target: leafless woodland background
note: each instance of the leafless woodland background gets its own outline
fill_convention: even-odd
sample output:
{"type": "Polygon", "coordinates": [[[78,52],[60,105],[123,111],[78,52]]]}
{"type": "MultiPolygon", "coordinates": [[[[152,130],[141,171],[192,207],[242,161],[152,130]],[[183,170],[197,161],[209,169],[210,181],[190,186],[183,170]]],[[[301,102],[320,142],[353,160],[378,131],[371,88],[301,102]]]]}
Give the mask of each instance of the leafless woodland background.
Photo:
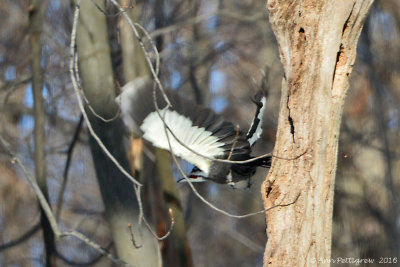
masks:
{"type": "MultiPolygon", "coordinates": [[[[332,257],[374,258],[399,256],[400,208],[400,160],[399,110],[400,104],[400,4],[397,0],[375,1],[365,25],[358,47],[358,54],[343,115],[335,198],[332,257]]],[[[268,22],[268,15],[263,1],[153,0],[133,6],[140,16],[139,21],[152,35],[161,55],[161,81],[163,85],[180,91],[194,101],[211,107],[246,130],[252,118],[254,107],[249,98],[260,86],[265,72],[269,92],[268,106],[265,114],[264,133],[254,150],[254,155],[272,151],[277,120],[282,71],[275,39],[268,22]]],[[[47,184],[52,208],[56,210],[65,171],[68,151],[81,118],[68,71],[70,35],[73,15],[73,4],[69,1],[54,0],[46,2],[42,40],[42,65],[44,69],[43,95],[45,100],[47,184]]],[[[1,0],[0,9],[0,70],[1,136],[5,138],[33,174],[33,127],[34,123],[28,28],[28,1],[1,0]]],[[[261,266],[266,241],[264,215],[239,220],[228,217],[211,209],[194,196],[187,184],[178,184],[194,266],[261,266]]],[[[40,213],[35,195],[19,170],[3,152],[0,159],[0,266],[43,266],[45,250],[39,219],[40,213]]],[[[61,209],[60,224],[61,229],[76,229],[113,252],[113,247],[88,143],[88,132],[84,124],[74,147],[61,209]]],[[[263,209],[259,187],[267,171],[260,169],[250,190],[234,190],[227,186],[205,183],[196,185],[201,194],[219,207],[236,214],[243,214],[263,209]]],[[[61,266],[80,265],[110,266],[111,262],[86,245],[71,238],[65,238],[56,244],[60,255],[56,262],[61,266]]],[[[120,14],[108,3],[107,14],[112,61],[117,85],[122,85],[126,82],[122,72],[123,57],[120,48],[120,14]]],[[[148,210],[152,210],[152,203],[143,203],[148,210]]]]}

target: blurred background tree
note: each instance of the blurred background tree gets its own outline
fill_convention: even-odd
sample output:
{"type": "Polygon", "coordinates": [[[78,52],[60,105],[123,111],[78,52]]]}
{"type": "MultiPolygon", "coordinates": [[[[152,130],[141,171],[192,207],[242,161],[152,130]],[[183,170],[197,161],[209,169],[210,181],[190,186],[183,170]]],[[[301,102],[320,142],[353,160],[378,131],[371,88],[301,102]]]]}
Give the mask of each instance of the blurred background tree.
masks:
{"type": "MultiPolygon", "coordinates": [[[[336,184],[332,257],[373,258],[399,256],[399,178],[400,168],[399,163],[400,51],[400,4],[395,0],[375,1],[358,45],[358,56],[354,68],[344,113],[339,151],[339,163],[336,184]]],[[[255,108],[249,99],[267,77],[269,94],[262,138],[253,151],[259,154],[272,150],[278,116],[282,70],[275,38],[268,23],[268,13],[262,1],[154,0],[121,2],[134,18],[148,30],[160,51],[161,59],[160,78],[164,86],[179,91],[194,102],[209,106],[244,129],[248,128],[255,108]]],[[[46,172],[49,200],[54,210],[61,206],[59,226],[63,229],[77,229],[111,251],[118,252],[113,231],[103,199],[91,153],[89,136],[85,123],[81,127],[80,117],[68,70],[70,37],[74,2],[53,0],[44,2],[41,62],[43,73],[43,88],[46,146],[46,172]]],[[[34,116],[29,36],[29,1],[2,0],[0,7],[0,92],[1,114],[0,133],[9,143],[34,174],[34,116]]],[[[264,215],[239,220],[227,217],[211,209],[196,198],[186,184],[177,184],[194,266],[261,266],[266,241],[264,215]]],[[[46,262],[46,248],[40,225],[40,211],[34,193],[27,184],[20,170],[11,164],[8,157],[2,152],[0,163],[0,266],[44,266],[46,262]]],[[[129,62],[127,53],[138,48],[124,48],[124,22],[117,10],[107,1],[104,7],[105,15],[90,1],[85,1],[106,20],[109,43],[113,84],[117,94],[120,87],[133,77],[146,74],[146,70],[129,62]]],[[[259,186],[267,174],[265,170],[259,170],[250,190],[234,190],[227,186],[206,183],[195,185],[204,197],[227,211],[238,214],[243,214],[263,209],[259,186]]],[[[112,266],[111,262],[81,242],[68,238],[57,242],[56,266],[112,266]]],[[[160,224],[159,214],[160,192],[144,201],[146,213],[159,234],[165,233],[169,223],[168,214],[162,214],[166,225],[160,224]]],[[[114,182],[124,184],[126,178],[119,175],[114,182]]],[[[143,190],[162,190],[149,185],[143,190]]],[[[174,166],[175,179],[180,178],[174,166]]],[[[167,243],[160,243],[164,250],[167,243]]],[[[121,229],[129,236],[127,229],[121,229]]]]}

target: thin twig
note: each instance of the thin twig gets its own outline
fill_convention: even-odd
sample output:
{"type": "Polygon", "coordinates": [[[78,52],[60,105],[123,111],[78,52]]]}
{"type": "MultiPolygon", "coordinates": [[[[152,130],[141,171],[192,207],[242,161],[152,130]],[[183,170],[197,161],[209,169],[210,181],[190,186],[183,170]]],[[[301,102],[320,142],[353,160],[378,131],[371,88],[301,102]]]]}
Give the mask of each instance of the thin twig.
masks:
{"type": "Polygon", "coordinates": [[[89,239],[88,237],[81,233],[74,231],[68,231],[66,232],[62,232],[60,233],[60,237],[66,237],[70,236],[74,237],[87,244],[93,248],[100,253],[104,255],[108,258],[113,262],[119,265],[126,266],[130,266],[129,264],[116,257],[98,244],[89,239]]]}
{"type": "Polygon", "coordinates": [[[11,248],[20,244],[26,241],[32,236],[40,229],[41,229],[41,224],[42,223],[38,222],[27,231],[19,237],[11,241],[9,241],[3,244],[0,244],[0,252],[9,248],[11,248]]]}
{"type": "Polygon", "coordinates": [[[231,149],[228,156],[227,160],[230,160],[233,153],[234,149],[236,145],[239,134],[239,125],[237,125],[236,128],[236,134],[234,138],[233,143],[231,147],[231,149]]]}
{"type": "Polygon", "coordinates": [[[136,243],[132,229],[132,225],[130,222],[128,225],[128,228],[130,232],[131,237],[131,241],[133,245],[136,249],[138,249],[142,247],[142,245],[137,245],[136,243]]]}
{"type": "MultiPolygon", "coordinates": [[[[133,3],[133,0],[131,0],[130,5],[123,7],[126,8],[121,11],[121,10],[114,14],[112,14],[108,13],[99,6],[95,1],[91,0],[91,1],[99,11],[103,13],[105,16],[110,17],[114,17],[118,16],[122,13],[127,11],[129,9],[133,9],[134,7],[132,3],[133,3]]],[[[122,6],[121,7],[122,9],[122,6]]]]}
{"type": "Polygon", "coordinates": [[[87,106],[93,115],[101,120],[106,123],[111,122],[115,120],[119,117],[121,112],[119,108],[116,113],[112,118],[107,119],[103,117],[95,111],[93,107],[91,105],[89,101],[86,97],[83,90],[80,90],[81,94],[85,100],[87,106]]]}
{"type": "Polygon", "coordinates": [[[163,236],[159,237],[158,237],[157,233],[155,233],[152,229],[150,225],[144,217],[143,221],[145,222],[145,224],[153,236],[159,241],[161,241],[167,238],[171,233],[173,229],[175,222],[173,214],[171,207],[169,210],[170,220],[171,218],[171,223],[169,229],[163,236]]]}
{"type": "Polygon", "coordinates": [[[199,199],[211,208],[229,217],[240,219],[246,218],[260,214],[268,212],[268,211],[278,207],[285,207],[294,204],[297,200],[299,198],[300,194],[291,202],[284,204],[278,204],[262,210],[242,215],[238,215],[232,214],[222,209],[217,207],[213,204],[207,200],[198,192],[194,186],[191,181],[184,172],[179,163],[174,153],[171,153],[172,156],[174,161],[177,166],[179,171],[184,178],[189,184],[192,190],[199,199]]]}
{"type": "MultiPolygon", "coordinates": [[[[81,87],[77,88],[79,89],[80,94],[84,100],[87,106],[93,115],[101,120],[107,123],[116,120],[119,116],[121,111],[118,109],[115,115],[109,119],[107,119],[103,117],[95,111],[90,103],[90,102],[86,96],[83,89],[81,87]]],[[[75,55],[74,60],[74,66],[75,78],[77,82],[77,84],[80,84],[79,68],[78,63],[78,56],[75,55]]],[[[91,1],[94,3],[96,3],[92,1],[94,0],[91,1]]]]}
{"type": "MultiPolygon", "coordinates": [[[[156,46],[153,41],[153,40],[148,32],[144,27],[137,23],[134,23],[134,25],[138,27],[144,33],[146,37],[149,41],[153,51],[155,53],[155,57],[156,61],[155,66],[156,66],[155,71],[156,76],[158,77],[160,64],[160,58],[158,50],[156,47],[156,46]]],[[[165,89],[161,88],[162,91],[165,91],[163,90],[165,89]]],[[[141,40],[140,40],[141,42],[143,41],[141,40]]]]}
{"type": "Polygon", "coordinates": [[[143,206],[141,196],[141,187],[134,185],[134,189],[138,203],[139,209],[138,223],[139,227],[140,227],[143,220],[144,216],[143,206]]]}
{"type": "MultiPolygon", "coordinates": [[[[109,119],[107,119],[102,116],[96,112],[90,103],[81,87],[79,89],[80,94],[84,100],[86,104],[86,105],[94,116],[107,123],[115,120],[119,117],[121,112],[120,109],[118,109],[115,115],[109,119]]],[[[80,76],[78,75],[77,75],[78,77],[80,76]]]]}

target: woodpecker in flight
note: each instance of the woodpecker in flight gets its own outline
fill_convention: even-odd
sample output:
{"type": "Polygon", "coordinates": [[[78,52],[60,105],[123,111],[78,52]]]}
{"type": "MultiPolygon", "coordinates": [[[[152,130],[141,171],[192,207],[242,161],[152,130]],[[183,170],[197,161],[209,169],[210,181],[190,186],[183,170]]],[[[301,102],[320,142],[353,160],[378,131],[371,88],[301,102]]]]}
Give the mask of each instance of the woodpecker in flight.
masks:
{"type": "Polygon", "coordinates": [[[166,94],[172,106],[166,109],[167,104],[157,88],[157,103],[160,113],[158,114],[154,105],[153,90],[153,82],[147,78],[137,78],[124,86],[121,93],[116,100],[120,107],[123,120],[129,131],[141,136],[154,146],[166,150],[170,150],[170,144],[175,155],[194,165],[194,167],[188,177],[191,182],[211,181],[222,184],[229,184],[234,187],[250,186],[250,178],[255,174],[257,166],[270,167],[271,156],[266,156],[248,163],[230,163],[217,161],[216,159],[228,159],[232,161],[242,161],[252,159],[251,148],[262,133],[262,119],[267,97],[261,92],[257,93],[253,101],[257,106],[255,117],[249,130],[246,134],[238,130],[232,123],[225,120],[210,109],[195,104],[181,97],[176,91],[167,90],[166,94]],[[159,115],[163,116],[165,122],[171,132],[165,130],[163,122],[159,115]],[[168,132],[169,142],[167,136],[168,132]]]}

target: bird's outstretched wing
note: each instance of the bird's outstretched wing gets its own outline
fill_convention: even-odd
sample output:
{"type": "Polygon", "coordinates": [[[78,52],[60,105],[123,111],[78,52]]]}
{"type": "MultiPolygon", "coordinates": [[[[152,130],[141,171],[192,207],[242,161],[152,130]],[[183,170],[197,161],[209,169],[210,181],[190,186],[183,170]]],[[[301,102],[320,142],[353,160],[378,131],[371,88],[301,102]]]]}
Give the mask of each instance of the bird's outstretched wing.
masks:
{"type": "Polygon", "coordinates": [[[122,117],[129,130],[139,135],[143,135],[143,138],[151,143],[155,146],[163,149],[170,150],[168,138],[173,151],[176,155],[200,168],[204,173],[209,174],[210,160],[196,154],[186,148],[186,146],[200,154],[214,159],[219,158],[226,159],[231,154],[231,160],[245,157],[250,154],[250,145],[246,138],[246,135],[236,129],[233,124],[225,120],[210,109],[195,104],[181,97],[177,92],[171,91],[166,92],[172,107],[165,109],[167,105],[161,93],[157,90],[156,102],[159,108],[160,116],[156,110],[153,99],[153,82],[145,78],[140,78],[132,81],[123,87],[121,95],[116,100],[121,107],[122,117]],[[167,137],[166,131],[160,115],[163,117],[166,124],[173,134],[169,132],[167,137]]]}

